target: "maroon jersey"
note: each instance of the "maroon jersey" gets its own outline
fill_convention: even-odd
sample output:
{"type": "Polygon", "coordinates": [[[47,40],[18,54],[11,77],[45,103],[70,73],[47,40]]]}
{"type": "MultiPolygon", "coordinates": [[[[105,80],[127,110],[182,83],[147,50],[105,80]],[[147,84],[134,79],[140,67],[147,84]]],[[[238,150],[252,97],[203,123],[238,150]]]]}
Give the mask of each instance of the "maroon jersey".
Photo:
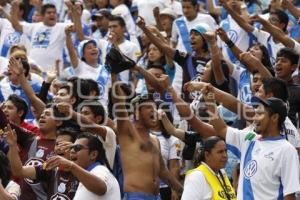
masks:
{"type": "Polygon", "coordinates": [[[75,178],[71,172],[67,172],[60,170],[44,170],[41,165],[37,167],[35,167],[36,172],[37,176],[36,175],[37,180],[47,183],[48,185],[47,199],[50,200],[58,200],[56,199],[65,200],[72,200],[79,184],[78,180],[75,178]]]}
{"type": "MultiPolygon", "coordinates": [[[[54,155],[54,153],[55,139],[46,139],[37,137],[32,143],[27,154],[27,158],[28,158],[24,165],[27,166],[42,166],[44,162],[45,161],[50,157],[54,155]]],[[[21,187],[22,193],[20,199],[24,200],[48,199],[47,198],[48,185],[42,182],[36,180],[24,179],[22,182],[21,187]]]]}

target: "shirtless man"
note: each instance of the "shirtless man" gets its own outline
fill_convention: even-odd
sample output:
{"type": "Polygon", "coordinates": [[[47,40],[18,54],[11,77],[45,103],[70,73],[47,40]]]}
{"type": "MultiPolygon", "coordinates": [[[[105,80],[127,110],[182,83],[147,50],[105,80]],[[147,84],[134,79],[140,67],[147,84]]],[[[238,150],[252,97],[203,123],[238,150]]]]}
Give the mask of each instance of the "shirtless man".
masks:
{"type": "MultiPolygon", "coordinates": [[[[144,96],[137,96],[132,102],[135,111],[134,115],[135,119],[133,123],[130,119],[125,107],[125,95],[119,84],[114,87],[114,91],[118,98],[115,98],[115,110],[117,121],[118,138],[121,149],[124,177],[124,184],[125,198],[126,200],[135,199],[150,199],[156,200],[160,199],[158,195],[159,191],[159,177],[168,184],[168,185],[178,193],[182,193],[182,185],[170,173],[165,166],[160,152],[158,140],[155,138],[150,136],[150,129],[156,126],[156,113],[154,100],[151,94],[144,96]]],[[[112,81],[113,85],[116,84],[116,75],[112,73],[112,81]]]]}

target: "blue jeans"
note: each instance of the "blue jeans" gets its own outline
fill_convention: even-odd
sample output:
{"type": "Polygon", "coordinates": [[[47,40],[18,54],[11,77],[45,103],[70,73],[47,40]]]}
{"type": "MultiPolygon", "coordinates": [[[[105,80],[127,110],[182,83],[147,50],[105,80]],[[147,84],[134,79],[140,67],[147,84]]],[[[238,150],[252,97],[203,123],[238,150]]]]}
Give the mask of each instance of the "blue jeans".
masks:
{"type": "Polygon", "coordinates": [[[123,194],[125,195],[124,196],[123,200],[161,200],[159,195],[153,195],[140,192],[127,192],[123,194]]]}

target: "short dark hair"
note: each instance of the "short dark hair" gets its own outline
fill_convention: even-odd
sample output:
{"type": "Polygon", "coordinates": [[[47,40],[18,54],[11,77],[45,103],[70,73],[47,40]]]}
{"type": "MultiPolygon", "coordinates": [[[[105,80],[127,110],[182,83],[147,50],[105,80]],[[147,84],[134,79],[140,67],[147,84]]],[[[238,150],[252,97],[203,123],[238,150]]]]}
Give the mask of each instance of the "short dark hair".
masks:
{"type": "Polygon", "coordinates": [[[48,3],[43,5],[42,4],[41,11],[41,15],[44,16],[46,12],[46,10],[51,8],[56,10],[56,8],[54,4],[48,3]]]}
{"type": "Polygon", "coordinates": [[[11,101],[17,109],[17,111],[23,111],[23,113],[21,117],[22,122],[25,118],[29,108],[28,109],[28,105],[24,99],[20,97],[15,94],[11,94],[8,98],[7,101],[11,101]]]}
{"type": "Polygon", "coordinates": [[[276,98],[280,99],[285,102],[287,102],[288,98],[288,91],[286,83],[282,80],[278,78],[273,77],[271,78],[266,78],[262,80],[262,83],[265,93],[273,93],[273,96],[276,98]]]}
{"type": "Polygon", "coordinates": [[[288,59],[288,61],[289,59],[292,65],[300,63],[299,62],[299,54],[297,54],[297,52],[292,49],[285,47],[283,48],[281,48],[277,53],[277,58],[279,57],[283,57],[288,59]]]}
{"type": "Polygon", "coordinates": [[[83,107],[88,107],[90,108],[92,113],[93,113],[93,115],[97,116],[101,116],[102,118],[101,122],[99,123],[101,124],[105,121],[106,115],[106,114],[105,110],[103,106],[99,101],[95,100],[84,100],[81,104],[80,106],[82,110],[83,107]]]}
{"type": "Polygon", "coordinates": [[[124,28],[126,27],[126,24],[124,20],[121,16],[113,15],[109,18],[109,21],[118,21],[119,25],[124,28]]]}
{"type": "Polygon", "coordinates": [[[92,79],[86,79],[86,83],[89,89],[89,93],[92,93],[90,92],[94,91],[96,92],[96,96],[99,96],[100,95],[100,91],[98,83],[94,80],[92,79]]]}
{"type": "Polygon", "coordinates": [[[182,0],[182,2],[190,2],[194,7],[198,6],[198,1],[196,0],[182,0]]]}
{"type": "Polygon", "coordinates": [[[278,17],[279,21],[279,23],[283,23],[285,25],[283,29],[284,33],[287,29],[287,27],[289,22],[289,18],[288,16],[283,10],[279,9],[275,9],[275,10],[270,12],[270,15],[274,14],[275,15],[278,17]]]}
{"type": "Polygon", "coordinates": [[[104,148],[102,143],[99,139],[99,138],[88,132],[82,132],[81,134],[77,136],[77,139],[81,139],[84,138],[88,140],[88,144],[87,145],[89,149],[89,152],[93,151],[97,151],[98,153],[98,155],[96,161],[99,161],[100,163],[104,163],[111,172],[112,167],[110,166],[106,157],[105,149],[104,148]]]}
{"type": "Polygon", "coordinates": [[[158,69],[163,71],[163,74],[166,74],[166,70],[165,69],[161,64],[149,63],[147,67],[147,70],[152,69],[158,69]]]}
{"type": "Polygon", "coordinates": [[[80,129],[79,128],[71,127],[62,127],[58,128],[58,129],[56,133],[57,133],[57,136],[62,135],[67,135],[71,137],[71,142],[74,143],[77,137],[80,133],[80,129]]]}

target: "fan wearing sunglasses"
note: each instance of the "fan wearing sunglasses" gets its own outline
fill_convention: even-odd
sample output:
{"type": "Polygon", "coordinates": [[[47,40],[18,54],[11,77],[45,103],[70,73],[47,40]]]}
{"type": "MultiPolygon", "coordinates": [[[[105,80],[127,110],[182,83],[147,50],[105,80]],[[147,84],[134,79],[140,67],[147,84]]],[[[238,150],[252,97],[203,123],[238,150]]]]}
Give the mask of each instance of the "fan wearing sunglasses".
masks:
{"type": "Polygon", "coordinates": [[[105,155],[105,151],[101,142],[97,137],[87,132],[82,132],[77,138],[74,144],[71,148],[70,157],[71,161],[65,158],[60,156],[56,156],[52,157],[47,161],[46,166],[44,166],[46,170],[50,170],[54,169],[58,167],[60,170],[69,171],[77,178],[80,183],[73,199],[74,200],[88,199],[89,200],[96,200],[100,199],[105,200],[120,200],[120,190],[119,185],[116,179],[110,171],[105,165],[109,166],[105,155]]]}

